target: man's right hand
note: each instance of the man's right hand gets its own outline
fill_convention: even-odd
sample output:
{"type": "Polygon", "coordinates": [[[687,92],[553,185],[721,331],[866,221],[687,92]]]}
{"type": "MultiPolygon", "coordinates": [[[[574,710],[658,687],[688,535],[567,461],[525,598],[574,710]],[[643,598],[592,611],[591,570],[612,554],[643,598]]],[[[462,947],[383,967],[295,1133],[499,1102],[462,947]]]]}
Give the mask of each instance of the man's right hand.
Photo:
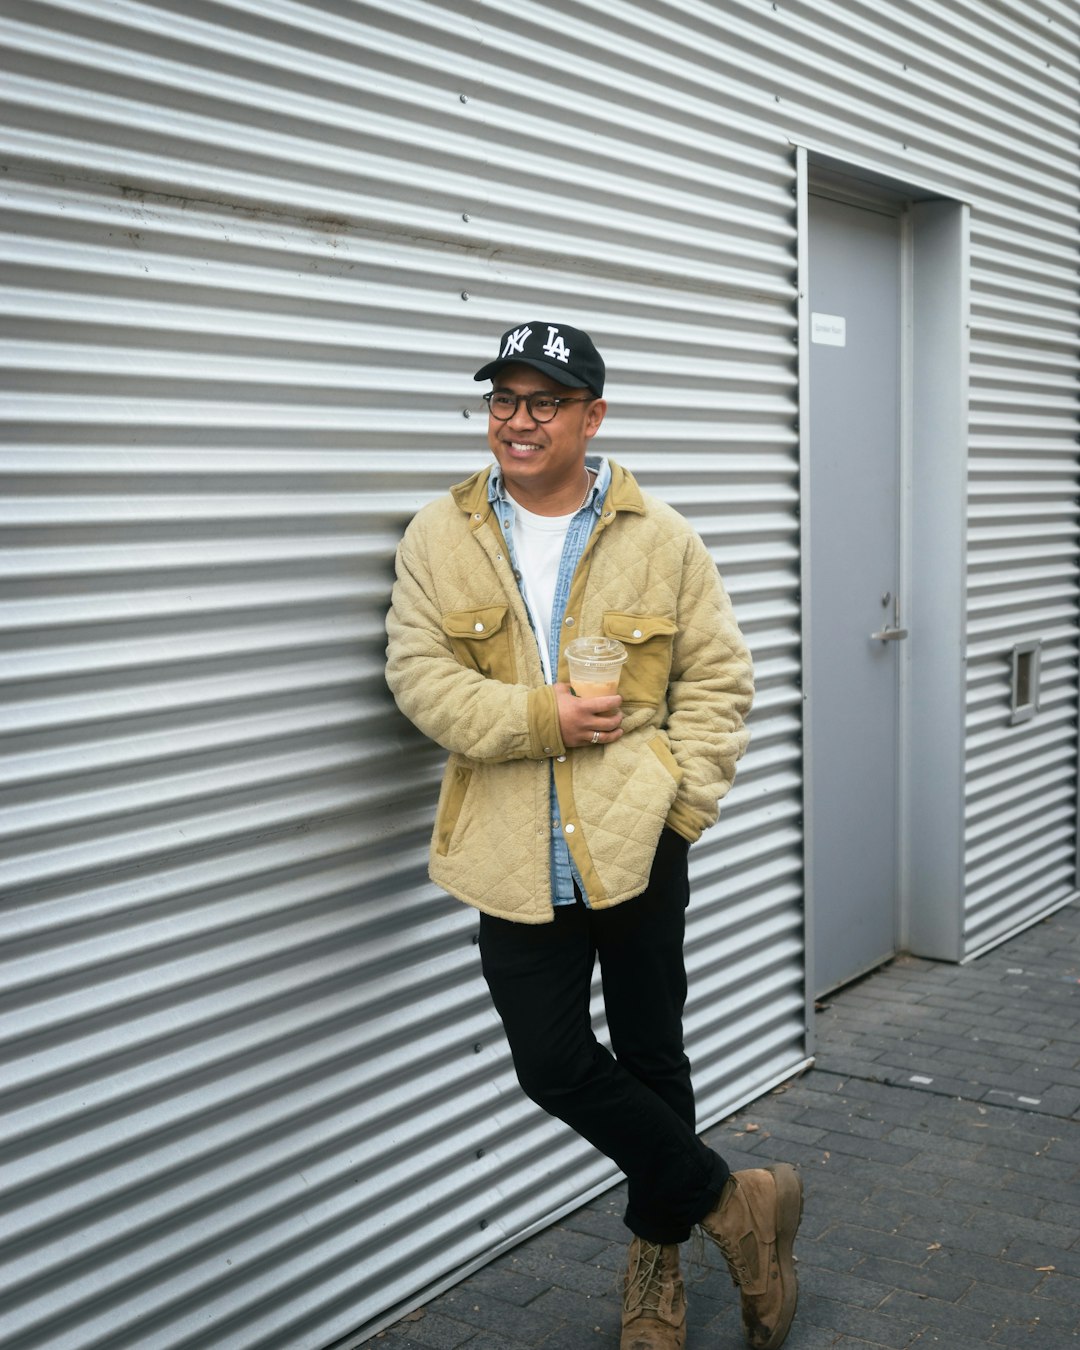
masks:
{"type": "Polygon", "coordinates": [[[615,695],[591,698],[576,698],[568,683],[556,683],[553,687],[556,696],[563,744],[568,748],[611,743],[622,736],[621,696],[615,695]]]}

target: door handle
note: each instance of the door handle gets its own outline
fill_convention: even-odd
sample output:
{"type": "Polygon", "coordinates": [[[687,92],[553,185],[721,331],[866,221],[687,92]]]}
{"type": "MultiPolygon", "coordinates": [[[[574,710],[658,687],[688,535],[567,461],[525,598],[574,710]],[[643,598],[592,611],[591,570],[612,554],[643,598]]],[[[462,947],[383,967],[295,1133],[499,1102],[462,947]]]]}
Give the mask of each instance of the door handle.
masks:
{"type": "Polygon", "coordinates": [[[883,642],[903,640],[908,637],[908,630],[899,626],[899,595],[894,596],[892,592],[886,591],[881,597],[882,608],[887,608],[891,600],[893,604],[893,623],[890,627],[887,621],[881,630],[870,634],[871,640],[878,640],[883,642]]]}

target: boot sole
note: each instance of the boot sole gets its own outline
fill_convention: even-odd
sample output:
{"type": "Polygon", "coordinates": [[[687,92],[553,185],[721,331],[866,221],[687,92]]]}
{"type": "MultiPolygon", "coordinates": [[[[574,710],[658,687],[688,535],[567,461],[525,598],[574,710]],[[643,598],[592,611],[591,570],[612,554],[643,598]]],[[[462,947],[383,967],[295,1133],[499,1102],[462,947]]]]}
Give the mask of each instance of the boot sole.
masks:
{"type": "Polygon", "coordinates": [[[777,1259],[784,1288],[781,1318],[769,1340],[758,1346],[755,1350],[778,1350],[786,1338],[795,1314],[798,1296],[798,1283],[793,1257],[793,1243],[801,1221],[803,1206],[803,1186],[801,1178],[790,1164],[776,1164],[765,1169],[773,1176],[776,1188],[777,1208],[777,1259]]]}

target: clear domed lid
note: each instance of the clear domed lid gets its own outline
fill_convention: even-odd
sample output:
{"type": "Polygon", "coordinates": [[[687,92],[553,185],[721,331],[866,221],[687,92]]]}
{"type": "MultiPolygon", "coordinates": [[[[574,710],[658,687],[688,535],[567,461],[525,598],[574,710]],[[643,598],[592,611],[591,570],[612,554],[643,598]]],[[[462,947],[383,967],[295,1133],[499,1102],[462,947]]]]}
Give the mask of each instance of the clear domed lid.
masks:
{"type": "Polygon", "coordinates": [[[623,644],[615,639],[604,636],[581,636],[569,643],[565,649],[567,657],[578,661],[602,664],[619,664],[626,660],[627,652],[623,644]]]}

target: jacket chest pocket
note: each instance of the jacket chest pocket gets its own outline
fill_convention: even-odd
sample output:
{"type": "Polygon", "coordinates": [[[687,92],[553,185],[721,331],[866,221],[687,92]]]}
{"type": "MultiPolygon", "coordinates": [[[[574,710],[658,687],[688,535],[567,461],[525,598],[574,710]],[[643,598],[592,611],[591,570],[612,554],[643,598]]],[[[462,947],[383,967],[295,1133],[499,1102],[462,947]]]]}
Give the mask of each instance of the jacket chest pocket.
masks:
{"type": "Polygon", "coordinates": [[[486,677],[508,683],[515,683],[515,676],[510,627],[507,620],[508,606],[503,605],[483,607],[450,613],[443,616],[442,624],[443,630],[449,638],[455,655],[461,664],[477,671],[486,677]]]}
{"type": "Polygon", "coordinates": [[[619,685],[619,692],[625,702],[659,706],[665,697],[671,670],[674,637],[678,631],[675,622],[667,617],[605,612],[603,619],[603,634],[623,642],[628,654],[619,685]]]}

